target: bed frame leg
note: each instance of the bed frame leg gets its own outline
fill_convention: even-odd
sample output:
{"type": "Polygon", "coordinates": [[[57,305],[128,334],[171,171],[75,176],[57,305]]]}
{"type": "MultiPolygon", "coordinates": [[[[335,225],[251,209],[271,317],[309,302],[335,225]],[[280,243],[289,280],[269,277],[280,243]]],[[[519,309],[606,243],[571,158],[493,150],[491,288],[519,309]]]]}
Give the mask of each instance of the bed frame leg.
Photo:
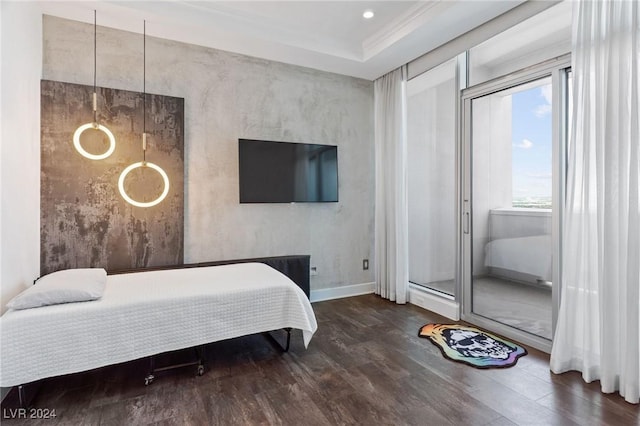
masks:
{"type": "MultiPolygon", "coordinates": [[[[3,416],[0,419],[0,425],[4,419],[8,418],[3,415],[7,414],[9,409],[13,410],[17,409],[21,409],[25,410],[31,407],[41,387],[42,381],[38,380],[33,382],[16,385],[11,387],[2,401],[3,416]]],[[[27,417],[18,417],[22,419],[27,417]]]]}
{"type": "Polygon", "coordinates": [[[22,408],[27,408],[27,403],[25,395],[24,385],[20,385],[17,387],[18,391],[19,407],[22,408]]]}
{"type": "Polygon", "coordinates": [[[284,352],[288,352],[290,347],[291,335],[291,328],[285,328],[285,330],[287,334],[286,346],[284,350],[284,352]]]}
{"type": "Polygon", "coordinates": [[[272,343],[273,344],[283,352],[288,352],[290,347],[291,338],[291,334],[292,328],[285,328],[283,329],[286,333],[286,341],[285,345],[282,345],[276,338],[275,339],[271,333],[272,332],[267,332],[263,333],[272,343]]]}
{"type": "Polygon", "coordinates": [[[196,348],[197,360],[197,376],[202,376],[204,373],[205,369],[203,360],[204,358],[204,346],[199,346],[196,348]]]}
{"type": "Polygon", "coordinates": [[[156,368],[155,363],[155,357],[153,356],[149,357],[150,362],[148,375],[144,379],[145,386],[150,385],[155,379],[155,374],[161,372],[175,369],[185,367],[196,365],[196,375],[200,376],[204,375],[205,370],[203,358],[204,350],[204,346],[198,346],[194,348],[197,356],[197,360],[193,362],[181,363],[158,368],[156,368]]]}
{"type": "Polygon", "coordinates": [[[149,385],[154,381],[155,377],[153,373],[154,373],[155,369],[155,359],[153,355],[149,357],[149,373],[145,377],[144,382],[145,386],[149,385]]]}

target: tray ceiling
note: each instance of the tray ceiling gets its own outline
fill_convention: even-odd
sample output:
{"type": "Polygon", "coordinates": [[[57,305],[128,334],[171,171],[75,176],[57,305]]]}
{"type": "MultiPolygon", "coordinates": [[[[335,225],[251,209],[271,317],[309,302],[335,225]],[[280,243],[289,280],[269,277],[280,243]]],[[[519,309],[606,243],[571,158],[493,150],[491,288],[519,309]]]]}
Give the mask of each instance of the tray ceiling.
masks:
{"type": "Polygon", "coordinates": [[[523,2],[519,0],[358,1],[113,1],[47,2],[44,7],[46,14],[92,23],[94,9],[98,10],[98,24],[129,31],[141,32],[143,20],[147,20],[147,35],[165,38],[368,79],[374,79],[503,13],[523,2]],[[374,10],[375,16],[368,20],[361,16],[366,9],[374,10]]]}

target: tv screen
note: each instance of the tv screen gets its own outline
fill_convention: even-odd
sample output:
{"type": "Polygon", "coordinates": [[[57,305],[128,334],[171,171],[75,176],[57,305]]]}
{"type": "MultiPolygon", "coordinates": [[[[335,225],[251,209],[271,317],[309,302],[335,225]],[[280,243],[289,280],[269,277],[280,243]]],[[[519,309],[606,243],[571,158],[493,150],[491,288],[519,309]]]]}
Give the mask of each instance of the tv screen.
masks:
{"type": "Polygon", "coordinates": [[[337,146],[243,139],[239,139],[239,163],[240,203],[280,203],[303,202],[338,202],[338,181],[337,146]]]}

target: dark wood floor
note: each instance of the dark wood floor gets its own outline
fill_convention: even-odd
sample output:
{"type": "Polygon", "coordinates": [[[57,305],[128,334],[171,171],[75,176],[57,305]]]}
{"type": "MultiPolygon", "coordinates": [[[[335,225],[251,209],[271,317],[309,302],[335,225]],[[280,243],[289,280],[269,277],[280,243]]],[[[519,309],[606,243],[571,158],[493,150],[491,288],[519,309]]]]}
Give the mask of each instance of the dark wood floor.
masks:
{"type": "Polygon", "coordinates": [[[601,394],[598,383],[585,384],[578,373],[554,375],[549,372],[547,355],[532,349],[510,369],[480,370],[446,360],[428,340],[416,337],[419,327],[429,322],[448,322],[439,316],[410,305],[400,306],[370,295],[313,304],[319,327],[307,350],[303,348],[300,334],[295,334],[291,352],[282,355],[260,335],[210,344],[206,349],[207,371],[203,377],[195,377],[195,368],[168,372],[149,386],[142,384],[148,363],[139,361],[44,381],[32,405],[34,409],[56,410],[55,420],[3,420],[3,424],[135,425],[158,424],[230,425],[239,424],[329,425],[340,424],[376,425],[514,425],[635,425],[639,423],[640,410],[617,395],[601,394]]]}

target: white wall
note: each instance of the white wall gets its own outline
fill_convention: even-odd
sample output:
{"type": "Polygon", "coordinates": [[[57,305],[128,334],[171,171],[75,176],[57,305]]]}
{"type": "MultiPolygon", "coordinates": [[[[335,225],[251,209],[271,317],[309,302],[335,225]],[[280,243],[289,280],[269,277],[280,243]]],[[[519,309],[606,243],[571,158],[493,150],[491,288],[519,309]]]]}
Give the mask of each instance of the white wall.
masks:
{"type": "Polygon", "coordinates": [[[42,51],[42,17],[37,3],[4,2],[0,3],[1,19],[1,114],[0,183],[0,198],[2,214],[0,220],[0,308],[3,312],[7,301],[32,283],[39,273],[39,235],[40,121],[40,86],[42,51]]]}

